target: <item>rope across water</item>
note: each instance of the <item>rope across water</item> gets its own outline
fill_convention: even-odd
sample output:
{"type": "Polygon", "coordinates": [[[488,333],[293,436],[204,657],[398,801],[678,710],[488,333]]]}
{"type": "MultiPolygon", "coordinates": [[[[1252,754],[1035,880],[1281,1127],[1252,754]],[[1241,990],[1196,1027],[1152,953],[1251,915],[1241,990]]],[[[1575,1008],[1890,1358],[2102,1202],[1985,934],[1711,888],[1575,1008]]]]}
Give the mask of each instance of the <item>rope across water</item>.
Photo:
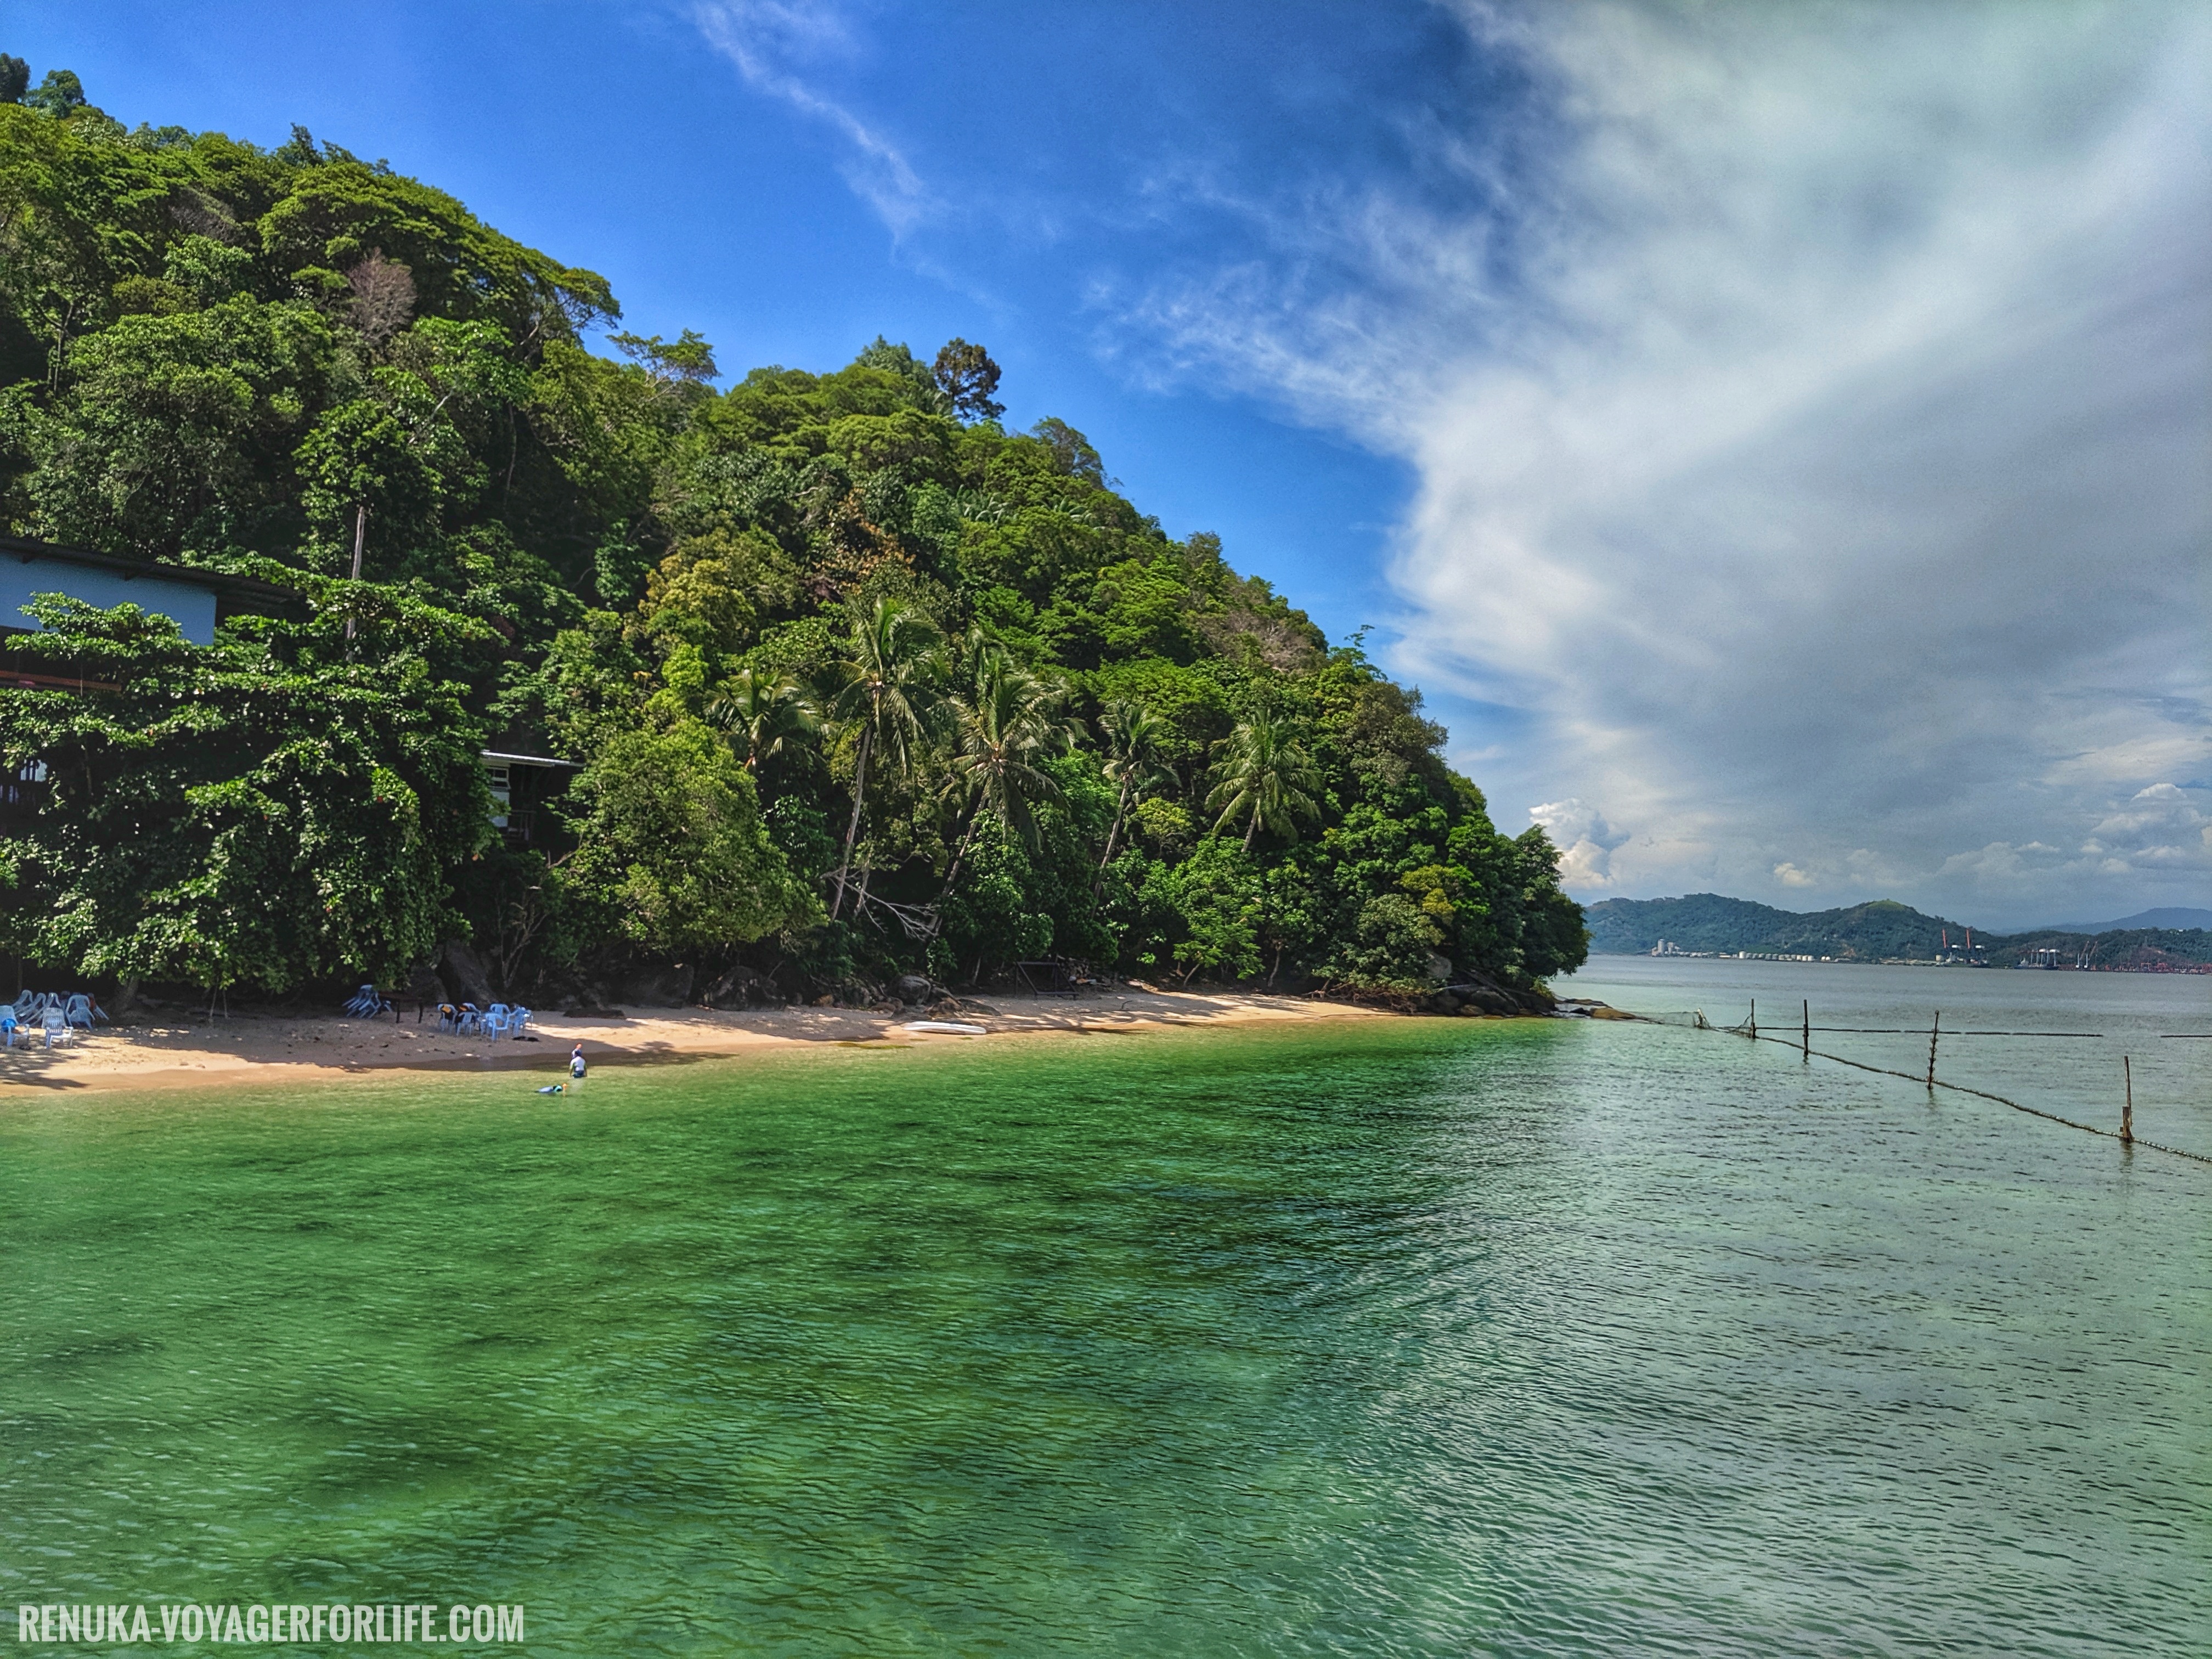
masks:
{"type": "MultiPolygon", "coordinates": [[[[1809,1048],[1805,1042],[1753,1030],[1741,1024],[1731,1027],[1714,1026],[1698,1011],[1689,1011],[1692,1028],[1741,1036],[1877,1074],[1970,1095],[2080,1131],[2202,1164],[2212,1164],[2212,1157],[2083,1122],[1984,1091],[1940,1079],[1911,1074],[1809,1048]]],[[[1800,1027],[1796,1030],[1895,1035],[1920,1035],[1913,1029],[1800,1027]]],[[[2095,1037],[2101,1033],[1943,1032],[1943,1036],[1997,1036],[2095,1037]]],[[[1640,1016],[1658,1023],[1677,1023],[1681,1015],[1640,1016]]]]}

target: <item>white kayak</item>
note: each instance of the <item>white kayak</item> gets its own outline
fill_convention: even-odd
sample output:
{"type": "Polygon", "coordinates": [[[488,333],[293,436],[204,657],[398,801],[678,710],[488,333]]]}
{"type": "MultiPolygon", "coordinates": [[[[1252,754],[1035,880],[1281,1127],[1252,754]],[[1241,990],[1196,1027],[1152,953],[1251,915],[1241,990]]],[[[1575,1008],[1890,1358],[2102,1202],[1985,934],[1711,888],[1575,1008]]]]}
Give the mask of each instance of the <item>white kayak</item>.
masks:
{"type": "Polygon", "coordinates": [[[968,1035],[988,1035],[988,1028],[978,1024],[942,1021],[916,1021],[906,1023],[902,1029],[917,1032],[968,1035]]]}

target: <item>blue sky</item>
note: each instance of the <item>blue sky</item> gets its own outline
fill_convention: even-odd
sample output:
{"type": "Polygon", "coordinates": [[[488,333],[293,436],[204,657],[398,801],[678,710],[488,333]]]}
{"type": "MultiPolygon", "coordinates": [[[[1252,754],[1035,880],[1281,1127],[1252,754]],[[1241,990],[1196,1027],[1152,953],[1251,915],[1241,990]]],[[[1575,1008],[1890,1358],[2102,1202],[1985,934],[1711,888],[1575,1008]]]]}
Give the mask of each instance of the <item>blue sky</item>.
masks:
{"type": "Polygon", "coordinates": [[[1547,823],[1579,897],[1717,890],[1803,908],[1889,895],[1989,927],[2212,901],[2212,489],[2203,459],[2212,441],[2212,12],[2154,3],[1737,5],[1645,2],[1027,6],[811,0],[330,7],[76,2],[9,15],[5,50],[75,70],[111,114],[281,142],[291,123],[447,188],[509,234],[607,274],[641,331],[702,331],[725,366],[835,367],[878,331],[926,352],[954,333],[986,342],[1004,365],[1012,421],[1056,414],[1087,432],[1134,500],[1177,534],[1206,528],[1340,638],[1365,623],[1382,660],[1425,688],[1504,828],[1547,823]]]}

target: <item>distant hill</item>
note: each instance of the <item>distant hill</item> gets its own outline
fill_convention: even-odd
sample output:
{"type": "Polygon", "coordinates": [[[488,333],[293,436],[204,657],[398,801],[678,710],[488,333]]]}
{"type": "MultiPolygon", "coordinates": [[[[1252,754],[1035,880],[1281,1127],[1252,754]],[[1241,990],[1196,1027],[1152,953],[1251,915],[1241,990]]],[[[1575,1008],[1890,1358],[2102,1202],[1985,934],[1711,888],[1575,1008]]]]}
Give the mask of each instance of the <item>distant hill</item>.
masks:
{"type": "Polygon", "coordinates": [[[2212,909],[2169,907],[2149,909],[2116,921],[2084,924],[2057,924],[2041,931],[2094,935],[2118,931],[2162,930],[2212,930],[2212,909]]]}
{"type": "Polygon", "coordinates": [[[1946,929],[1953,943],[1963,943],[1965,925],[1922,913],[1894,901],[1875,901],[1844,908],[1802,915],[1711,893],[1647,901],[1610,899],[1584,908],[1594,953],[1647,953],[1663,938],[1686,951],[1823,955],[1847,959],[1877,960],[1891,957],[1933,957],[1941,948],[1946,929]]]}
{"type": "Polygon", "coordinates": [[[2010,963],[2038,950],[2057,950],[2064,959],[2090,966],[2150,969],[2167,965],[2212,963],[2212,932],[2205,929],[2109,928],[2094,934],[2050,929],[2007,936],[1988,936],[1991,961],[2010,963]]]}
{"type": "MultiPolygon", "coordinates": [[[[1966,925],[1887,900],[1814,913],[1792,913],[1759,903],[1711,893],[1651,900],[1609,899],[1583,908],[1594,955],[1647,953],[1664,939],[1686,951],[1825,956],[1844,961],[1928,960],[1938,954],[1947,937],[1954,950],[1966,940],[1966,925]]],[[[2050,929],[2006,936],[1977,930],[1973,938],[1991,963],[2008,965],[2038,949],[2059,951],[2066,959],[2100,966],[2141,968],[2212,962],[2212,931],[2133,927],[2097,932],[2050,929]]],[[[2146,915],[2203,915],[2203,912],[2170,911],[2146,915]]]]}

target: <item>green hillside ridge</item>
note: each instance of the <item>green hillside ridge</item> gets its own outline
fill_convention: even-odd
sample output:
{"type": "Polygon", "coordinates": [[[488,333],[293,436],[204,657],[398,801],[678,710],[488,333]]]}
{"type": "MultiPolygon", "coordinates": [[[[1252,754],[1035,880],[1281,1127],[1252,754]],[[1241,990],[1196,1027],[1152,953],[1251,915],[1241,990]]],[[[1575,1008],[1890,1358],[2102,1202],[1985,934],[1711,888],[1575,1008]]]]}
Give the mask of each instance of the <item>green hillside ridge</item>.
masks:
{"type": "Polygon", "coordinates": [[[726,386],[708,341],[628,334],[603,277],[504,237],[448,195],[298,131],[277,149],[175,127],[127,131],[52,76],[26,101],[0,101],[0,525],[23,538],[260,578],[306,594],[300,616],[230,617],[211,646],[189,644],[165,618],[52,599],[0,646],[20,678],[0,694],[0,760],[13,784],[0,817],[0,944],[37,983],[86,980],[298,994],[425,971],[545,1005],[563,998],[874,998],[900,974],[971,985],[1048,954],[1155,975],[1407,994],[1485,981],[1510,1005],[1584,957],[1585,933],[1542,830],[1500,833],[1476,784],[1449,769],[1420,699],[1226,560],[1214,535],[1174,536],[1116,490],[1085,434],[1059,418],[1009,431],[984,348],[957,338],[927,357],[879,338],[834,373],[763,366],[726,386]],[[572,787],[494,827],[483,748],[575,762],[572,787]]]}
{"type": "Polygon", "coordinates": [[[1647,901],[1612,899],[1585,907],[1594,952],[1620,954],[1649,951],[1663,938],[1686,951],[1825,955],[1855,959],[1934,956],[1941,945],[1944,928],[1954,941],[1964,939],[1964,925],[1925,915],[1893,901],[1876,901],[1846,908],[1803,915],[1712,893],[1647,901]]]}
{"type": "MultiPolygon", "coordinates": [[[[1844,961],[1930,960],[1948,943],[1955,952],[1966,943],[1966,925],[1887,900],[1814,913],[1793,913],[1756,902],[1711,894],[1650,900],[1608,899],[1584,908],[1594,954],[1649,953],[1662,939],[1686,951],[1817,956],[1844,961]]],[[[2203,930],[2128,929],[2094,936],[2048,930],[2007,936],[1977,929],[1972,939],[1988,961],[2008,963],[2036,950],[2054,949],[2098,965],[2150,967],[2160,964],[2212,962],[2212,933],[2203,930]]]]}

